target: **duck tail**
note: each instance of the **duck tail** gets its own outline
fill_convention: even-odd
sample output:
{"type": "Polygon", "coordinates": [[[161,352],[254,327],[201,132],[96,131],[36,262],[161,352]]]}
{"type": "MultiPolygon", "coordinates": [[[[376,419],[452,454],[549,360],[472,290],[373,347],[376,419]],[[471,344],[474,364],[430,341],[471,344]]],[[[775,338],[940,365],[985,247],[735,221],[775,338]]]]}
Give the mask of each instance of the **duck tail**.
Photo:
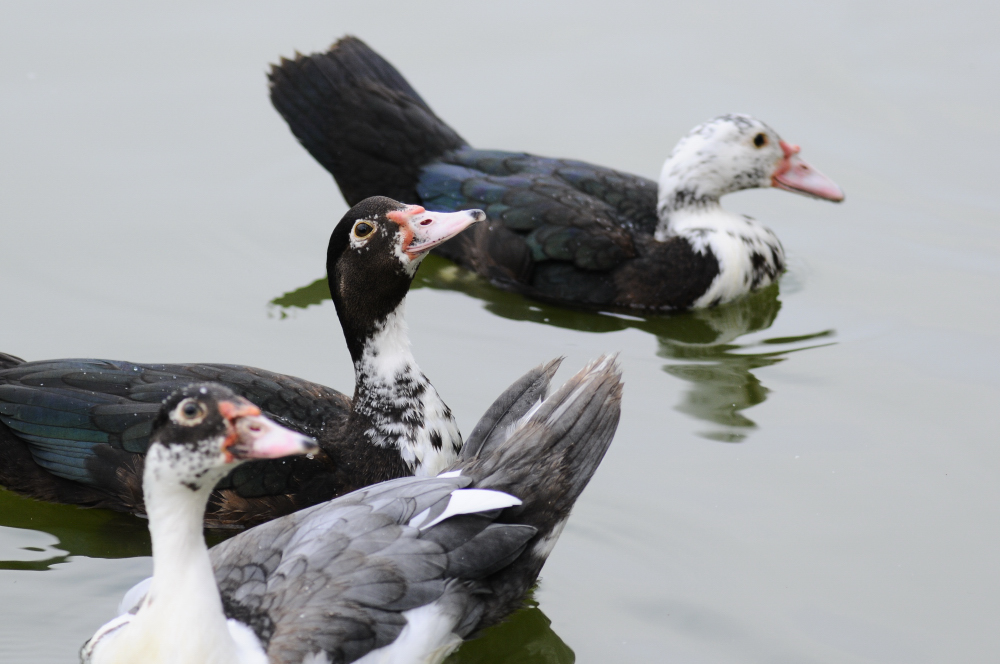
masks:
{"type": "Polygon", "coordinates": [[[509,438],[511,428],[532,408],[544,400],[548,393],[551,380],[564,359],[560,357],[532,369],[504,391],[494,402],[478,422],[461,449],[456,467],[464,466],[477,457],[486,457],[499,445],[509,438]]]}
{"type": "Polygon", "coordinates": [[[25,363],[25,360],[15,356],[6,353],[0,352],[0,370],[13,368],[25,363]]]}
{"type": "Polygon", "coordinates": [[[408,203],[418,203],[416,187],[421,167],[447,152],[465,146],[466,142],[437,116],[395,68],[358,38],[347,36],[335,42],[327,52],[281,60],[269,73],[271,101],[298,140],[315,159],[334,176],[348,204],[353,205],[372,195],[386,196],[408,203]]]}
{"type": "MultiPolygon", "coordinates": [[[[506,509],[498,520],[502,522],[528,525],[538,529],[516,561],[493,576],[489,582],[496,599],[487,610],[480,627],[487,626],[518,606],[538,575],[561,532],[575,502],[592,477],[613,439],[619,419],[622,388],[621,374],[615,356],[604,356],[584,368],[550,396],[523,411],[519,418],[502,429],[492,427],[493,434],[484,437],[478,453],[460,461],[461,474],[473,478],[473,487],[502,491],[521,499],[520,505],[506,509]]],[[[546,382],[558,365],[551,363],[535,370],[546,382]]],[[[469,442],[476,441],[475,431],[469,442]]]]}

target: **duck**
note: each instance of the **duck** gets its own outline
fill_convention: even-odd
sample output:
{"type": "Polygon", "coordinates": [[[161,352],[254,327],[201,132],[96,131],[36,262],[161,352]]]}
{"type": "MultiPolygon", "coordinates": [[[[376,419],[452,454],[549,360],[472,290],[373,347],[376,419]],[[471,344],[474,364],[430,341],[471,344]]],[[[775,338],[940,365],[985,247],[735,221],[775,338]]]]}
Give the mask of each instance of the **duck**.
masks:
{"type": "Polygon", "coordinates": [[[664,164],[658,181],[575,160],[548,158],[525,153],[473,148],[439,117],[391,64],[354,36],[347,36],[334,43],[327,52],[284,58],[268,72],[271,101],[300,143],[334,178],[348,204],[376,192],[443,212],[473,206],[485,210],[488,221],[439,246],[435,252],[489,279],[495,285],[547,303],[583,309],[645,314],[714,307],[775,283],[786,267],[785,251],[774,233],[752,218],[727,211],[720,204],[721,197],[740,190],[769,187],[839,203],[845,197],[839,186],[803,160],[799,146],[787,142],[766,123],[745,114],[723,114],[694,128],[678,142],[664,164]]]}
{"type": "Polygon", "coordinates": [[[384,197],[371,197],[353,206],[333,229],[327,251],[327,269],[331,293],[356,373],[353,398],[318,383],[253,367],[224,364],[148,364],[95,359],[67,359],[27,362],[7,353],[0,357],[0,486],[42,500],[146,515],[142,481],[145,456],[159,403],[180,386],[197,380],[219,383],[259,405],[272,419],[319,441],[320,450],[311,456],[249,463],[223,478],[211,495],[205,521],[208,527],[245,528],[374,483],[402,476],[433,476],[455,461],[463,441],[453,413],[418,366],[412,354],[405,317],[405,299],[418,265],[432,248],[484,218],[482,211],[431,212],[384,197]]]}
{"type": "Polygon", "coordinates": [[[575,502],[595,472],[614,436],[620,414],[621,376],[614,358],[603,357],[584,368],[551,395],[547,387],[559,361],[534,368],[503,393],[480,420],[453,467],[433,477],[407,477],[376,484],[244,531],[208,550],[200,527],[214,483],[248,459],[311,452],[309,439],[266,418],[257,408],[222,385],[196,384],[180,389],[165,400],[157,417],[144,470],[153,552],[153,576],[126,592],[119,616],[102,626],[80,651],[83,664],[142,661],[148,664],[212,662],[218,664],[440,663],[469,636],[500,621],[520,607],[562,531],[575,502]]]}

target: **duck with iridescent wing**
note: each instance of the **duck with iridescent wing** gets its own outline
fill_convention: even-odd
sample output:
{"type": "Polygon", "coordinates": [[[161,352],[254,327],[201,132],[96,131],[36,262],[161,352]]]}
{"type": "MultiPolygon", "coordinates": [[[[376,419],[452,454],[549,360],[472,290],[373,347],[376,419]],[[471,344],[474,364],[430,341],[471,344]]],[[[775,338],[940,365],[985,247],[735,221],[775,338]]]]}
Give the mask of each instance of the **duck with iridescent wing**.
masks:
{"type": "Polygon", "coordinates": [[[659,182],[580,161],[474,148],[438,117],[395,68],[360,40],[346,36],[325,52],[283,60],[270,72],[271,100],[308,152],[334,176],[348,204],[377,193],[443,211],[479,206],[489,219],[441,246],[436,252],[490,279],[494,284],[545,301],[576,307],[647,313],[708,307],[727,302],[775,282],[785,268],[785,251],[773,232],[752,219],[722,209],[720,197],[739,190],[772,187],[830,201],[844,200],[839,187],[803,160],[798,147],[783,140],[770,126],[748,115],[726,114],[696,127],[679,141],[663,167],[659,182]]]}

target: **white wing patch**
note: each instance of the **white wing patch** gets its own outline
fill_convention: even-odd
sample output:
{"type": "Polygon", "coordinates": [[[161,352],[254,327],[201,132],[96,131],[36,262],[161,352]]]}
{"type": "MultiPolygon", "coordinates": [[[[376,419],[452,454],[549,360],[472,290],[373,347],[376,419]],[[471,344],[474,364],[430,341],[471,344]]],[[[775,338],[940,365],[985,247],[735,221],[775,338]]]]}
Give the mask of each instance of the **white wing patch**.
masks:
{"type": "Polygon", "coordinates": [[[453,516],[464,514],[471,514],[520,505],[523,501],[511,495],[500,491],[484,489],[460,489],[451,493],[448,504],[443,512],[429,522],[424,523],[429,515],[429,508],[412,517],[408,525],[424,530],[433,526],[453,516]]]}

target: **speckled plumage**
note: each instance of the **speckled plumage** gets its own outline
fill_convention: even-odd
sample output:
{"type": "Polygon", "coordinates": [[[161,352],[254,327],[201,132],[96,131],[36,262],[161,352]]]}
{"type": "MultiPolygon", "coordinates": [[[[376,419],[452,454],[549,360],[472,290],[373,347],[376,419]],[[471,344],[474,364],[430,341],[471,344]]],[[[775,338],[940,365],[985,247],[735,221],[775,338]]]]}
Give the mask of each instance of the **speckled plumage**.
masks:
{"type": "Polygon", "coordinates": [[[436,475],[449,465],[462,446],[462,439],[451,411],[416,364],[411,353],[402,309],[404,305],[400,303],[399,308],[388,315],[373,337],[367,341],[355,363],[355,372],[359,378],[354,400],[354,411],[366,417],[370,425],[364,434],[373,445],[399,450],[402,459],[412,473],[419,476],[436,475]]]}

